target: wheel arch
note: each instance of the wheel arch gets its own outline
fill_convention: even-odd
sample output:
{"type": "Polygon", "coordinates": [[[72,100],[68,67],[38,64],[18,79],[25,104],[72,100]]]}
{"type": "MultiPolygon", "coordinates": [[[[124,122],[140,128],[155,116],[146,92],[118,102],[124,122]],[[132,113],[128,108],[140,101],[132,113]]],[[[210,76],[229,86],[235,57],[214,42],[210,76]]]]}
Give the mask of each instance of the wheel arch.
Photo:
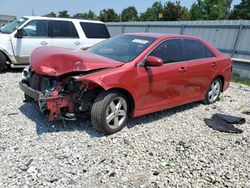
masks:
{"type": "Polygon", "coordinates": [[[221,80],[222,83],[221,92],[223,91],[225,79],[222,75],[217,75],[213,80],[217,79],[217,78],[221,80]]]}
{"type": "Polygon", "coordinates": [[[7,62],[12,63],[11,59],[10,58],[6,52],[2,49],[0,47],[0,52],[2,52],[5,56],[7,61],[6,64],[7,62]]]}
{"type": "Polygon", "coordinates": [[[120,87],[115,87],[117,86],[112,87],[106,86],[104,83],[96,81],[97,80],[85,79],[80,81],[83,82],[85,81],[88,82],[89,85],[88,86],[90,90],[93,89],[99,89],[99,92],[106,91],[117,91],[125,95],[128,101],[129,105],[129,113],[131,116],[133,112],[135,107],[135,101],[133,96],[127,89],[120,87]]]}

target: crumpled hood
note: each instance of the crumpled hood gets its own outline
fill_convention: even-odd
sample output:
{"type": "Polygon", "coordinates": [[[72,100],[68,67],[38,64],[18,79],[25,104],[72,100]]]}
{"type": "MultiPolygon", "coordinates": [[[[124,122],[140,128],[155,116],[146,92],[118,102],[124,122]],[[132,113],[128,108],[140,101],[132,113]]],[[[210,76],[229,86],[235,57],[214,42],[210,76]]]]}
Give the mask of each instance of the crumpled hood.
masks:
{"type": "Polygon", "coordinates": [[[86,51],[80,50],[73,50],[64,48],[54,47],[41,47],[34,50],[31,55],[30,60],[30,65],[33,70],[37,73],[42,75],[53,76],[61,76],[61,75],[73,72],[80,72],[93,70],[112,67],[116,67],[122,65],[123,63],[103,57],[86,51]]]}

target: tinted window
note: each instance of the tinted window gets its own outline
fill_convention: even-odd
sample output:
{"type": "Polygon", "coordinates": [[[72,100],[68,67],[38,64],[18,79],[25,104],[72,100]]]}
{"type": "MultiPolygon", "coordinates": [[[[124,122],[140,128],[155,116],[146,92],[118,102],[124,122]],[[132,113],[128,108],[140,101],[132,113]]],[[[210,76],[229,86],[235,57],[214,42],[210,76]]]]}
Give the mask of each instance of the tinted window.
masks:
{"type": "Polygon", "coordinates": [[[87,38],[109,38],[110,36],[108,31],[105,25],[106,24],[92,23],[81,22],[80,24],[87,38]]]}
{"type": "Polygon", "coordinates": [[[75,27],[73,23],[69,21],[58,21],[52,20],[54,21],[50,21],[50,35],[51,37],[68,38],[79,38],[78,34],[75,27]]]}
{"type": "Polygon", "coordinates": [[[185,61],[185,58],[180,39],[172,39],[165,41],[162,43],[151,52],[150,56],[155,56],[161,58],[164,62],[165,63],[170,63],[182,61],[185,61]]]}
{"type": "Polygon", "coordinates": [[[106,40],[94,46],[88,50],[88,51],[98,55],[122,62],[129,62],[133,60],[140,54],[156,40],[155,38],[141,36],[119,35],[121,36],[114,37],[106,40]]]}
{"type": "Polygon", "coordinates": [[[34,20],[32,21],[31,21],[22,28],[22,30],[23,36],[32,37],[48,37],[48,21],[46,20],[34,20]]]}
{"type": "Polygon", "coordinates": [[[203,44],[199,41],[195,40],[185,39],[184,42],[184,47],[187,58],[187,60],[203,59],[204,58],[214,57],[214,56],[210,50],[203,44]]]}

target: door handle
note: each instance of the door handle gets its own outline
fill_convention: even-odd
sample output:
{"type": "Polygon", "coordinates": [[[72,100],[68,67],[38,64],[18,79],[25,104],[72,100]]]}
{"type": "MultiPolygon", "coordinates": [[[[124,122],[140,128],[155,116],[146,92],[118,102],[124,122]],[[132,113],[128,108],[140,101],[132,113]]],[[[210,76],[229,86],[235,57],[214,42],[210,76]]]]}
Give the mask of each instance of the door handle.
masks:
{"type": "Polygon", "coordinates": [[[75,45],[80,45],[80,43],[81,42],[77,41],[76,40],[75,45]]]}
{"type": "Polygon", "coordinates": [[[216,67],[217,66],[216,62],[212,62],[214,63],[211,63],[211,67],[216,67]]]}
{"type": "Polygon", "coordinates": [[[181,67],[180,69],[179,67],[179,72],[182,73],[186,72],[187,71],[185,67],[181,67]]]}
{"type": "Polygon", "coordinates": [[[49,44],[45,41],[43,41],[39,44],[44,45],[46,45],[49,44]]]}

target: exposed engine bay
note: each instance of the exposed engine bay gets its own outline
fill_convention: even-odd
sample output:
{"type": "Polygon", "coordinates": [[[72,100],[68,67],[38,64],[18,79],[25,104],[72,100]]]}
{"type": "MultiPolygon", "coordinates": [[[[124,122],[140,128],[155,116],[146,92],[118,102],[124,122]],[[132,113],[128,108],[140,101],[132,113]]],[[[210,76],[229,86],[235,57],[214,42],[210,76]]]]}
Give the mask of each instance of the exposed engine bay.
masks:
{"type": "Polygon", "coordinates": [[[34,103],[40,110],[43,114],[47,116],[49,121],[58,120],[56,119],[74,120],[79,117],[83,117],[84,114],[89,113],[92,104],[95,98],[98,94],[100,92],[100,88],[96,87],[96,85],[92,85],[87,82],[79,82],[74,78],[88,74],[92,71],[81,73],[73,73],[64,75],[57,77],[52,77],[48,76],[40,75],[32,71],[30,67],[24,69],[22,76],[22,79],[20,83],[20,87],[25,93],[25,102],[30,102],[34,103]]]}

